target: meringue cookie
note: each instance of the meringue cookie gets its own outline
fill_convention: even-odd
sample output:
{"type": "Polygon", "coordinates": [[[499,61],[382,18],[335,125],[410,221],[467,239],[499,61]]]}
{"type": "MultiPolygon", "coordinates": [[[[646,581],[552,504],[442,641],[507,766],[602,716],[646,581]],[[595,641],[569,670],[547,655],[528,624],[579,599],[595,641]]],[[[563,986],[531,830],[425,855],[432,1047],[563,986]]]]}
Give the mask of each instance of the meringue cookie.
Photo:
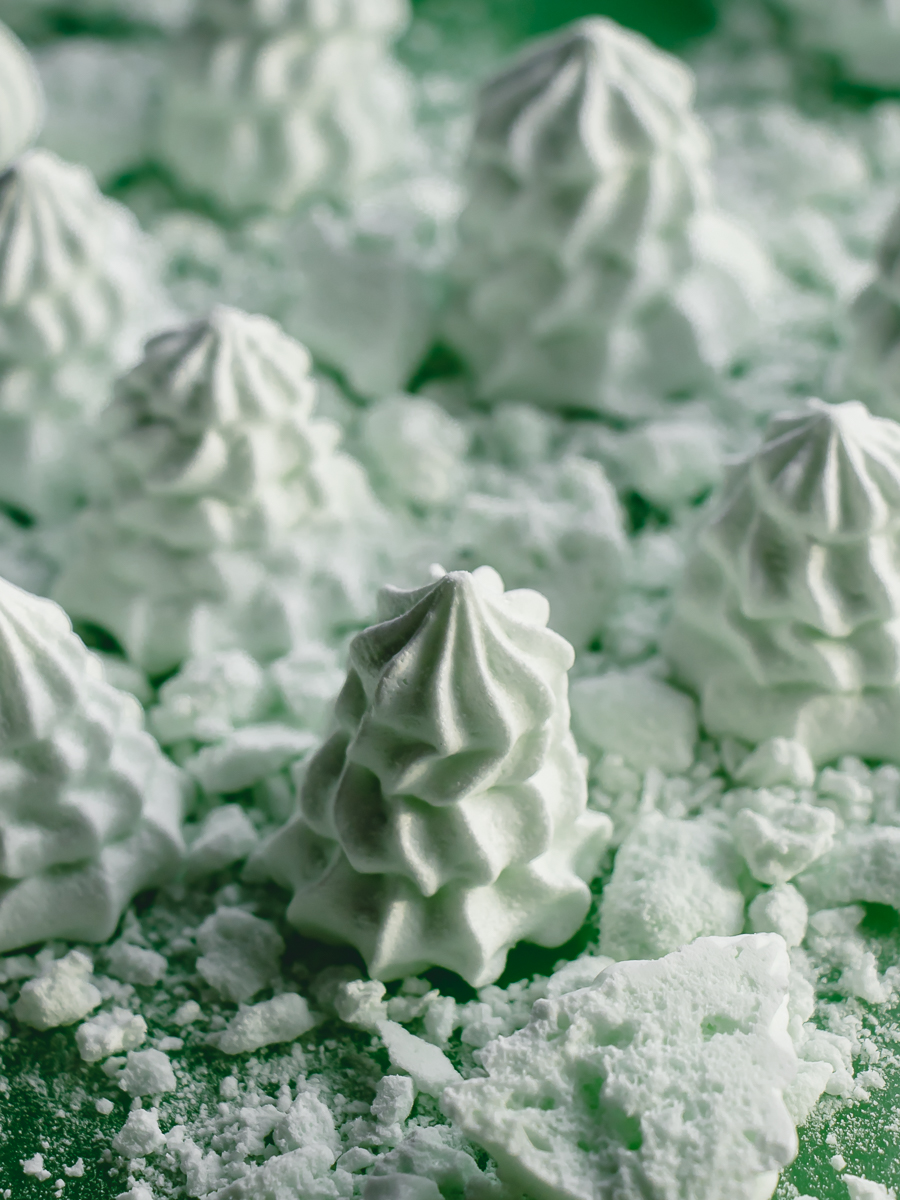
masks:
{"type": "Polygon", "coordinates": [[[0,953],[52,937],[99,942],[111,936],[128,901],[137,892],[162,881],[176,871],[183,852],[180,826],[187,793],[187,780],[143,729],[139,703],[103,681],[101,665],[74,634],[65,615],[57,605],[0,580],[0,690],[4,715],[0,750],[0,953]]]}
{"type": "Polygon", "coordinates": [[[592,409],[632,417],[659,409],[661,397],[697,390],[734,358],[769,283],[769,264],[751,237],[714,209],[707,137],[692,111],[693,80],[688,68],[641,37],[605,19],[588,18],[532,45],[483,88],[469,164],[471,198],[460,224],[460,248],[452,268],[455,293],[446,320],[446,335],[468,361],[480,397],[492,400],[529,400],[546,405],[592,409]]]}
{"type": "Polygon", "coordinates": [[[206,3],[173,60],[173,69],[162,92],[158,136],[159,155],[190,191],[207,198],[226,211],[240,213],[255,210],[286,212],[311,195],[348,200],[364,185],[405,162],[414,139],[411,84],[404,70],[390,56],[390,42],[405,25],[406,5],[395,0],[367,0],[366,4],[336,0],[299,0],[295,3],[262,1],[253,3],[206,3]]]}
{"type": "Polygon", "coordinates": [[[130,211],[101,195],[89,173],[41,149],[23,155],[0,179],[0,499],[35,516],[57,515],[76,504],[85,489],[81,465],[87,423],[108,400],[112,378],[138,358],[142,339],[171,313],[155,277],[151,246],[130,211]]]}
{"type": "Polygon", "coordinates": [[[702,1197],[706,1200],[762,1200],[773,1193],[780,1171],[797,1153],[797,1136],[784,1096],[799,1071],[798,1059],[788,1034],[790,962],[783,939],[764,933],[730,938],[706,937],[657,961],[628,961],[607,967],[591,985],[553,1000],[537,1000],[527,1027],[491,1042],[480,1053],[486,1076],[450,1085],[442,1095],[441,1106],[467,1138],[482,1145],[497,1162],[500,1178],[515,1192],[550,1200],[641,1200],[645,1197],[702,1197]]]}
{"type": "Polygon", "coordinates": [[[270,320],[221,306],[207,319],[156,337],[148,343],[144,360],[118,383],[114,402],[99,420],[97,483],[92,504],[78,517],[53,594],[74,617],[112,632],[131,660],[153,675],[169,671],[188,657],[238,647],[265,661],[289,653],[299,632],[307,635],[314,622],[312,596],[317,593],[326,620],[348,619],[349,599],[341,597],[341,548],[334,529],[357,517],[364,532],[366,511],[378,511],[360,466],[335,448],[340,434],[329,421],[311,419],[315,393],[307,351],[270,320]],[[326,547],[339,565],[329,567],[326,547]]]}
{"type": "Polygon", "coordinates": [[[296,816],[262,851],[254,866],[294,892],[287,918],[304,934],[356,945],[375,979],[394,979],[440,964],[479,986],[500,976],[510,947],[522,938],[555,947],[574,934],[587,912],[590,896],[585,882],[595,873],[612,831],[607,817],[586,811],[586,780],[569,727],[566,674],[574,659],[570,645],[546,628],[548,605],[537,592],[504,592],[501,578],[490,568],[452,573],[416,591],[385,588],[379,599],[379,622],[351,642],[349,674],[335,708],[336,730],[306,767],[296,816]]]}
{"type": "Polygon", "coordinates": [[[676,597],[674,617],[663,638],[664,651],[679,677],[700,694],[704,724],[710,732],[758,743],[774,737],[795,738],[819,764],[849,753],[874,759],[895,757],[900,717],[900,568],[897,551],[900,522],[900,425],[871,415],[858,401],[833,406],[811,399],[801,411],[772,419],[763,445],[732,468],[724,493],[690,560],[676,597]]]}
{"type": "Polygon", "coordinates": [[[40,82],[36,71],[25,48],[4,24],[0,23],[0,173],[8,169],[14,162],[35,140],[40,132],[44,117],[44,104],[40,82]]]}

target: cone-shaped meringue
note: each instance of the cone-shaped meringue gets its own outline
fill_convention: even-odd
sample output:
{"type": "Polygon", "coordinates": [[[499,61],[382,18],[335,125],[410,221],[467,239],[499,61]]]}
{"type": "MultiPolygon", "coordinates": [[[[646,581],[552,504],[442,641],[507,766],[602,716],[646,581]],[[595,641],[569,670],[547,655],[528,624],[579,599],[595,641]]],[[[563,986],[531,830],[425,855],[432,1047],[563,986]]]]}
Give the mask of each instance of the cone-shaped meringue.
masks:
{"type": "Polygon", "coordinates": [[[5,171],[36,139],[43,123],[44,105],[41,86],[37,73],[26,50],[4,24],[0,23],[0,172],[5,171]]]}
{"type": "Polygon", "coordinates": [[[675,615],[664,639],[665,650],[680,677],[700,692],[707,729],[757,742],[777,735],[797,738],[819,762],[848,753],[877,758],[896,756],[900,719],[900,424],[874,416],[859,402],[832,405],[810,400],[801,412],[773,418],[762,446],[734,467],[717,510],[700,538],[677,597],[675,615]]]}
{"type": "MultiPolygon", "coordinates": [[[[308,353],[269,319],[220,306],[208,318],[150,340],[143,361],[118,383],[114,402],[100,419],[99,469],[104,473],[91,506],[78,519],[54,594],[73,617],[111,631],[132,660],[152,674],[169,671],[189,656],[238,645],[264,660],[289,652],[297,628],[312,621],[301,577],[315,551],[310,536],[375,506],[360,466],[336,449],[338,431],[330,422],[310,419],[315,397],[308,353]]],[[[346,611],[331,611],[328,618],[346,619],[346,611]]]]}
{"type": "Polygon", "coordinates": [[[297,814],[263,851],[260,865],[295,894],[287,918],[303,933],[357,946],[374,977],[391,980],[437,964],[456,971],[477,987],[501,974],[509,948],[523,937],[551,947],[572,937],[586,915],[590,897],[585,881],[595,873],[611,833],[607,817],[586,811],[585,778],[569,728],[566,673],[574,658],[570,645],[546,628],[548,605],[537,592],[504,590],[499,576],[488,567],[473,573],[453,572],[416,591],[384,590],[380,595],[379,623],[358,635],[351,644],[349,676],[336,705],[336,728],[306,769],[297,814]]]}
{"type": "Polygon", "coordinates": [[[134,699],[104,682],[99,664],[75,635],[61,608],[0,580],[0,891],[0,952],[50,938],[97,941],[110,937],[128,900],[138,891],[162,881],[177,868],[183,849],[180,830],[186,780],[143,729],[141,709],[134,699]]]}
{"type": "Polygon", "coordinates": [[[455,292],[446,323],[447,335],[471,366],[479,395],[492,400],[513,399],[638,415],[666,395],[694,390],[708,380],[711,370],[726,366],[752,326],[752,309],[768,278],[767,262],[746,236],[713,208],[707,137],[692,111],[693,81],[687,68],[640,37],[608,20],[590,17],[532,45],[483,89],[469,164],[471,196],[460,226],[460,247],[453,269],[455,292]]]}
{"type": "Polygon", "coordinates": [[[138,357],[141,341],[169,310],[153,275],[150,248],[131,213],[101,195],[87,170],[64,162],[49,152],[37,149],[26,154],[0,178],[0,500],[38,516],[54,515],[76,501],[84,484],[79,469],[85,425],[108,400],[112,378],[138,357]]]}
{"type": "Polygon", "coordinates": [[[401,66],[391,58],[390,45],[409,19],[405,0],[230,0],[223,4],[213,0],[203,7],[180,48],[162,96],[158,139],[160,155],[188,190],[203,196],[225,211],[239,213],[257,210],[287,212],[309,197],[351,199],[363,185],[405,163],[413,137],[411,86],[401,66]]]}

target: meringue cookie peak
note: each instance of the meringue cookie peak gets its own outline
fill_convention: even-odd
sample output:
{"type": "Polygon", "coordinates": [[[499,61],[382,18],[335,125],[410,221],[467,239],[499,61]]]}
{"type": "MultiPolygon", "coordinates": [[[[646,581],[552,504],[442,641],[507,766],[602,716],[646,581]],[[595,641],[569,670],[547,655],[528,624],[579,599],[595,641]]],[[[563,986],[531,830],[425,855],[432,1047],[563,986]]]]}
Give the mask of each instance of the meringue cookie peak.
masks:
{"type": "Polygon", "coordinates": [[[303,933],[357,946],[375,978],[392,979],[436,964],[455,970],[477,987],[502,973],[508,949],[521,938],[558,946],[577,930],[590,904],[585,880],[593,876],[612,832],[607,818],[586,811],[586,780],[569,728],[566,673],[574,658],[570,645],[547,628],[548,606],[541,595],[526,590],[505,592],[499,576],[491,568],[451,573],[418,590],[383,589],[377,623],[351,642],[349,675],[335,708],[336,729],[306,768],[297,814],[264,850],[257,865],[295,893],[287,918],[303,933]]]}
{"type": "Polygon", "coordinates": [[[5,25],[0,22],[0,172],[5,171],[36,139],[42,127],[44,116],[44,104],[41,86],[37,72],[25,48],[5,25]]]}
{"type": "Polygon", "coordinates": [[[330,422],[310,419],[315,397],[308,353],[268,319],[220,306],[206,319],[150,340],[143,361],[119,382],[114,401],[99,421],[98,484],[92,504],[78,519],[54,594],[72,615],[111,631],[135,663],[154,674],[170,670],[189,656],[237,646],[264,660],[290,651],[294,633],[312,620],[303,580],[315,528],[331,536],[349,517],[376,509],[360,466],[336,450],[338,432],[330,422]]]}
{"type": "Polygon", "coordinates": [[[895,757],[900,705],[900,426],[873,416],[858,401],[833,406],[810,400],[802,411],[773,418],[762,446],[733,468],[717,509],[699,540],[676,599],[675,615],[664,637],[665,652],[680,676],[700,693],[707,728],[758,742],[775,736],[794,737],[820,762],[848,753],[869,757],[895,757]]]}
{"type": "Polygon", "coordinates": [[[643,38],[602,18],[587,18],[529,47],[483,89],[469,161],[471,197],[460,224],[460,247],[452,267],[453,295],[446,322],[447,336],[469,362],[481,397],[602,410],[633,417],[659,406],[659,397],[698,390],[715,370],[728,366],[768,284],[768,262],[749,237],[713,207],[708,138],[692,112],[693,80],[687,68],[643,38]]]}
{"type": "Polygon", "coordinates": [[[141,708],[133,698],[105,683],[99,663],[74,634],[60,607],[0,580],[0,890],[0,952],[49,938],[100,941],[110,937],[131,895],[172,875],[184,853],[180,830],[187,781],[142,728],[141,708]]]}

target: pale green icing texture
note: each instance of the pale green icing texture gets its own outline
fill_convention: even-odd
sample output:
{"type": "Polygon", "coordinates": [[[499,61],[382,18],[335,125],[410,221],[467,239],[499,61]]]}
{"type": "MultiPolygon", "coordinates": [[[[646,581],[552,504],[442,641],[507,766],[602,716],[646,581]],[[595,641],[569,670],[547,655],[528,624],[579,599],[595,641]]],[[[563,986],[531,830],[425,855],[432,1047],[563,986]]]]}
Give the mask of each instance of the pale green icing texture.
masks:
{"type": "Polygon", "coordinates": [[[224,210],[240,212],[257,209],[286,212],[308,197],[351,198],[366,184],[404,164],[415,141],[410,80],[390,53],[390,42],[403,26],[406,7],[393,0],[370,0],[366,3],[211,3],[202,8],[174,58],[171,73],[163,89],[158,134],[159,153],[189,191],[205,196],[224,210]]]}
{"type": "Polygon", "coordinates": [[[586,781],[569,728],[566,673],[574,658],[570,645],[546,628],[549,608],[541,595],[528,591],[505,592],[498,574],[485,567],[475,573],[453,572],[416,591],[383,590],[380,597],[379,622],[351,642],[349,675],[336,706],[336,729],[304,771],[298,813],[266,850],[261,861],[273,877],[295,893],[287,917],[302,933],[355,944],[374,978],[394,979],[434,965],[447,966],[477,987],[498,978],[510,946],[524,938],[549,946],[560,945],[577,931],[591,899],[585,881],[595,873],[612,831],[607,817],[586,811],[586,781]]]}
{"type": "Polygon", "coordinates": [[[856,82],[893,91],[900,83],[900,14],[892,0],[831,0],[826,5],[819,0],[777,0],[777,6],[790,18],[790,30],[797,43],[805,48],[823,53],[839,62],[842,74],[856,82]]]}
{"type": "Polygon", "coordinates": [[[739,886],[742,864],[729,832],[704,816],[690,821],[672,819],[655,812],[642,817],[617,851],[612,877],[603,890],[600,907],[601,952],[616,960],[659,958],[702,936],[730,936],[740,933],[744,924],[744,897],[739,886]]]}
{"type": "Polygon", "coordinates": [[[869,758],[891,758],[896,752],[900,707],[897,609],[900,593],[896,546],[900,509],[900,425],[871,415],[858,401],[833,406],[810,400],[802,411],[773,418],[762,446],[733,468],[723,496],[697,544],[676,599],[675,615],[664,637],[665,652],[680,677],[699,692],[705,725],[713,734],[729,734],[755,743],[776,736],[796,738],[820,764],[847,753],[869,758]]]}
{"type": "Polygon", "coordinates": [[[39,80],[32,62],[25,49],[4,25],[0,23],[0,173],[12,165],[17,157],[30,146],[39,134],[44,116],[44,104],[39,80]]]}
{"type": "Polygon", "coordinates": [[[151,249],[130,211],[101,195],[88,171],[64,162],[44,149],[25,153],[0,181],[0,497],[19,508],[41,516],[57,514],[74,504],[83,490],[82,465],[86,422],[107,402],[113,376],[138,357],[141,340],[170,312],[155,278],[151,249]]]}
{"type": "Polygon", "coordinates": [[[481,396],[594,409],[634,417],[660,408],[667,394],[695,391],[709,382],[712,372],[727,365],[752,329],[755,307],[769,285],[767,260],[749,236],[721,215],[713,204],[707,136],[692,111],[693,79],[686,67],[639,36],[603,19],[586,19],[531,46],[483,88],[469,163],[471,197],[460,223],[460,248],[451,269],[455,295],[445,322],[448,336],[468,360],[481,396]]]}
{"type": "MultiPolygon", "coordinates": [[[[308,353],[268,319],[219,306],[207,319],[150,340],[144,360],[118,383],[114,402],[99,420],[98,483],[93,504],[77,519],[54,594],[72,616],[110,630],[133,661],[152,674],[168,671],[190,656],[238,646],[265,660],[287,654],[297,636],[309,637],[319,610],[326,622],[358,617],[353,605],[366,602],[345,589],[354,585],[353,571],[340,578],[341,562],[363,547],[341,548],[335,532],[354,514],[361,533],[377,509],[359,465],[336,449],[339,434],[332,422],[311,419],[315,396],[308,353]]],[[[365,590],[360,570],[354,586],[365,590]]]]}
{"type": "Polygon", "coordinates": [[[486,1148],[497,1161],[502,1180],[536,1200],[641,1200],[649,1196],[681,1200],[764,1200],[774,1192],[779,1170],[793,1159],[797,1149],[796,1132],[783,1095],[799,1070],[788,1032],[789,959],[780,936],[760,934],[731,938],[705,938],[656,962],[626,962],[606,968],[593,984],[553,1000],[538,1000],[524,1030],[489,1043],[480,1054],[487,1076],[448,1087],[441,1106],[469,1137],[486,1148]]]}
{"type": "Polygon", "coordinates": [[[160,883],[177,869],[183,850],[180,828],[187,786],[183,776],[143,729],[141,709],[134,699],[105,683],[99,664],[73,633],[60,607],[2,582],[0,586],[0,901],[0,949],[5,951],[49,938],[100,941],[110,938],[129,899],[141,889],[160,883]]]}

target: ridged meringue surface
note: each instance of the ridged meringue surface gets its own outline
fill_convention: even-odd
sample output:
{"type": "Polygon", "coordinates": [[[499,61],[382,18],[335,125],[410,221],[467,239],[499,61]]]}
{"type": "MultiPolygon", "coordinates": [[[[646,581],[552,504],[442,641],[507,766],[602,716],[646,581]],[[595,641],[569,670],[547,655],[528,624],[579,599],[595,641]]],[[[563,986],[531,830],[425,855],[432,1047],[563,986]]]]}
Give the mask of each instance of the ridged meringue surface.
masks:
{"type": "Polygon", "coordinates": [[[817,759],[853,752],[866,757],[890,756],[900,723],[900,425],[874,416],[859,401],[835,405],[810,400],[802,411],[773,418],[762,446],[733,468],[717,510],[702,533],[677,596],[674,618],[665,635],[665,651],[681,677],[702,695],[705,724],[712,731],[759,741],[771,736],[797,736],[817,759]]]}
{"type": "Polygon", "coordinates": [[[295,892],[287,917],[303,933],[357,946],[375,978],[391,979],[435,965],[447,966],[478,987],[500,975],[509,947],[522,938],[557,946],[573,934],[587,911],[590,896],[584,881],[594,874],[611,832],[607,818],[586,811],[586,783],[569,728],[566,673],[574,658],[570,645],[545,627],[550,613],[543,597],[531,591],[504,592],[501,578],[491,568],[451,573],[416,591],[383,590],[377,623],[351,642],[349,675],[336,705],[336,729],[306,768],[297,814],[266,848],[261,861],[272,877],[295,892]]]}
{"type": "Polygon", "coordinates": [[[460,222],[460,247],[453,267],[454,297],[446,321],[447,336],[469,362],[479,394],[488,399],[527,399],[544,404],[636,413],[638,398],[618,399],[608,375],[640,375],[645,391],[665,393],[698,386],[706,370],[724,365],[731,352],[711,329],[713,310],[723,303],[731,308],[733,332],[745,333],[766,272],[764,258],[748,238],[713,208],[708,139],[692,110],[693,78],[686,67],[639,36],[604,18],[588,18],[532,45],[483,88],[469,160],[470,200],[460,222]]]}
{"type": "Polygon", "coordinates": [[[149,246],[133,216],[124,207],[102,196],[89,172],[40,149],[24,154],[0,179],[0,424],[3,434],[0,456],[0,495],[6,501],[37,515],[66,505],[66,494],[84,483],[68,479],[76,457],[72,441],[106,401],[113,376],[138,357],[141,340],[169,311],[156,277],[149,246]]]}
{"type": "Polygon", "coordinates": [[[79,517],[54,594],[72,616],[110,630],[133,660],[153,674],[170,670],[190,655],[240,645],[267,659],[289,652],[293,629],[312,620],[300,581],[302,549],[311,525],[332,525],[374,505],[361,467],[336,449],[338,430],[329,422],[310,419],[315,397],[308,353],[267,318],[219,306],[208,318],[150,340],[143,361],[119,381],[114,401],[100,419],[94,503],[79,517]]]}
{"type": "Polygon", "coordinates": [[[74,634],[64,612],[56,605],[0,580],[0,934],[0,950],[5,951],[49,938],[102,941],[111,935],[128,900],[140,889],[162,881],[176,869],[183,851],[180,828],[186,793],[186,780],[143,729],[140,709],[133,698],[105,683],[99,663],[74,634]]]}
{"type": "Polygon", "coordinates": [[[402,67],[391,57],[390,40],[399,33],[405,8],[394,0],[373,0],[368,4],[323,2],[209,4],[185,39],[162,97],[158,135],[159,153],[188,191],[203,196],[225,211],[240,213],[256,210],[287,212],[309,197],[349,200],[367,183],[404,163],[414,140],[411,85],[402,67]]]}
{"type": "Polygon", "coordinates": [[[40,132],[44,117],[44,104],[41,86],[36,70],[25,48],[5,25],[0,22],[0,173],[8,169],[15,161],[35,140],[40,132]]]}

